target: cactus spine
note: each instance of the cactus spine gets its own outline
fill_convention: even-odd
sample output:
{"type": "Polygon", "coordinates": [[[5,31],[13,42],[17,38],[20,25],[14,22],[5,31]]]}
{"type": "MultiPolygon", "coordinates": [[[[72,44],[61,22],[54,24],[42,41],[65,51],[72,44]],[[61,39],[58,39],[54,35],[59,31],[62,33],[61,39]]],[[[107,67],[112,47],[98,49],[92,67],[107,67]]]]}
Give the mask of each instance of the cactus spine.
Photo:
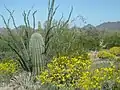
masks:
{"type": "Polygon", "coordinates": [[[45,62],[43,51],[44,53],[44,45],[43,36],[42,38],[41,34],[37,33],[33,33],[35,34],[32,34],[29,44],[30,56],[31,56],[32,70],[33,75],[37,75],[40,74],[41,70],[45,69],[44,68],[45,62]]]}

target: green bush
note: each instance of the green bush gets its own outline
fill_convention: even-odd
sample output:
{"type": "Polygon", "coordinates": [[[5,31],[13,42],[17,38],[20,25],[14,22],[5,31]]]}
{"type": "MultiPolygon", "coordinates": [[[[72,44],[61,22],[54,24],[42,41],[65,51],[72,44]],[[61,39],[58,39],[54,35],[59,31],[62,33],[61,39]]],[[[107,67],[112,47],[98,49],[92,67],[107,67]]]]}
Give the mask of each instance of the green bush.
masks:
{"type": "Polygon", "coordinates": [[[97,55],[99,58],[106,59],[114,59],[116,56],[112,54],[108,51],[104,50],[100,51],[99,51],[97,55]]]}
{"type": "Polygon", "coordinates": [[[111,49],[109,50],[111,54],[113,54],[117,56],[119,56],[120,54],[120,47],[111,47],[113,48],[109,48],[111,49]]]}

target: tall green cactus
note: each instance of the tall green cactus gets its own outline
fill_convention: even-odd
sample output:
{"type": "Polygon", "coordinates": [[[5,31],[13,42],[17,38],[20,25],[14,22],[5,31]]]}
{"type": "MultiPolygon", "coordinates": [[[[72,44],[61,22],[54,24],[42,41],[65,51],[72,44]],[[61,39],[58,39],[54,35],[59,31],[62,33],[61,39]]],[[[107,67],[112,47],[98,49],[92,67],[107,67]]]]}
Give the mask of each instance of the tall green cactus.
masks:
{"type": "Polygon", "coordinates": [[[33,33],[35,34],[32,34],[29,44],[30,56],[31,56],[32,68],[33,75],[37,75],[40,74],[41,70],[45,69],[44,68],[45,62],[44,53],[43,55],[44,49],[44,45],[43,36],[42,38],[41,34],[37,33],[33,33]]]}

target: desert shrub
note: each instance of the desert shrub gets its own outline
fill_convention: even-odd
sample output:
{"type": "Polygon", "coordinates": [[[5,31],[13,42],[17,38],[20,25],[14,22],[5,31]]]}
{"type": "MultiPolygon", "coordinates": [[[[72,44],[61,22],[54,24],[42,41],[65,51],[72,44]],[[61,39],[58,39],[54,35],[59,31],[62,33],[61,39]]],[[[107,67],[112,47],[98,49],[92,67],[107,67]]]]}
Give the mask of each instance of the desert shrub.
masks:
{"type": "Polygon", "coordinates": [[[103,88],[103,85],[104,87],[106,83],[109,83],[109,85],[116,83],[117,83],[118,86],[120,83],[120,69],[116,70],[116,67],[111,63],[110,67],[106,67],[96,68],[98,69],[91,68],[92,64],[92,61],[88,58],[82,58],[81,56],[75,57],[70,57],[64,56],[62,57],[54,58],[51,63],[50,62],[47,66],[47,69],[40,74],[40,75],[36,78],[42,82],[42,85],[51,84],[56,86],[60,88],[66,87],[70,87],[84,89],[84,90],[99,89],[103,88]]]}
{"type": "Polygon", "coordinates": [[[7,82],[8,83],[11,77],[16,73],[17,73],[19,65],[18,64],[15,60],[7,59],[3,59],[5,60],[1,60],[0,63],[0,81],[3,82],[7,82]]]}
{"type": "Polygon", "coordinates": [[[31,76],[33,75],[29,72],[29,73],[25,71],[22,72],[17,75],[15,75],[11,78],[10,82],[10,86],[12,86],[14,90],[42,90],[40,89],[41,87],[41,86],[39,82],[34,82],[33,78],[34,79],[35,78],[31,76]]]}
{"type": "Polygon", "coordinates": [[[110,53],[115,55],[118,56],[120,55],[120,47],[113,47],[111,48],[110,49],[110,53]]]}
{"type": "Polygon", "coordinates": [[[16,72],[18,67],[17,63],[13,60],[4,60],[0,62],[0,74],[12,74],[16,72]]]}
{"type": "Polygon", "coordinates": [[[2,40],[0,38],[0,52],[6,52],[4,51],[8,52],[6,51],[11,51],[7,44],[2,40]]]}
{"type": "Polygon", "coordinates": [[[61,55],[59,56],[69,55],[73,54],[73,51],[75,55],[78,51],[78,53],[82,52],[80,45],[81,46],[80,44],[82,43],[79,43],[78,38],[77,40],[78,36],[77,33],[75,31],[71,31],[67,29],[63,30],[55,30],[53,31],[53,35],[54,35],[50,42],[49,51],[48,51],[51,56],[56,56],[61,55]]]}
{"type": "Polygon", "coordinates": [[[106,50],[101,50],[103,51],[99,51],[97,55],[99,58],[106,59],[114,59],[115,57],[116,56],[110,53],[110,52],[106,50]]]}
{"type": "Polygon", "coordinates": [[[100,89],[106,84],[104,83],[109,83],[110,86],[111,84],[112,82],[112,84],[117,82],[118,83],[120,84],[120,70],[116,71],[115,66],[110,66],[112,67],[102,68],[95,69],[90,72],[85,72],[81,78],[80,78],[79,82],[79,86],[83,86],[81,87],[85,89],[85,90],[89,90],[94,88],[95,89],[100,89]]]}
{"type": "Polygon", "coordinates": [[[112,48],[112,47],[116,46],[120,46],[120,32],[118,31],[113,31],[115,30],[111,31],[107,30],[105,34],[102,36],[105,44],[106,44],[106,49],[112,48]]]}
{"type": "Polygon", "coordinates": [[[72,58],[65,56],[61,56],[63,57],[54,58],[51,63],[50,62],[47,66],[47,69],[41,73],[42,74],[37,77],[42,83],[43,84],[50,83],[59,87],[77,87],[78,83],[79,80],[83,73],[84,72],[86,72],[90,67],[91,61],[88,59],[84,59],[80,56],[76,57],[70,57],[72,58]]]}
{"type": "Polygon", "coordinates": [[[15,53],[11,51],[6,51],[8,52],[0,52],[0,60],[2,60],[6,58],[16,58],[17,57],[15,53]]]}

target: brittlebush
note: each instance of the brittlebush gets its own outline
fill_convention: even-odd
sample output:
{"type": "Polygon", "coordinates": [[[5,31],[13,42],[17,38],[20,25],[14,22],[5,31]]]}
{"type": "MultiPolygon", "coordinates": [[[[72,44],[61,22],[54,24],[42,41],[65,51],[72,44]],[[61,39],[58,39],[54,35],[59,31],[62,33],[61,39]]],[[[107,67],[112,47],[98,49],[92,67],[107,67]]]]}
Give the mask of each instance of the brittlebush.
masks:
{"type": "Polygon", "coordinates": [[[11,75],[17,72],[18,66],[17,62],[16,62],[13,60],[2,60],[4,61],[0,62],[0,75],[11,75]]]}
{"type": "Polygon", "coordinates": [[[111,47],[109,51],[111,51],[109,52],[117,56],[120,56],[120,47],[113,47],[112,48],[111,47]]]}
{"type": "Polygon", "coordinates": [[[83,73],[81,72],[87,72],[85,71],[89,70],[91,63],[92,62],[88,59],[82,59],[82,57],[81,56],[74,58],[76,57],[69,58],[71,57],[64,56],[63,57],[55,58],[52,60],[52,62],[47,65],[48,68],[43,72],[42,73],[39,77],[38,75],[38,79],[42,81],[41,82],[44,84],[45,83],[51,83],[56,85],[60,87],[68,86],[71,87],[77,87],[78,83],[78,81],[82,75],[83,73]]]}
{"type": "Polygon", "coordinates": [[[84,90],[97,89],[101,90],[103,85],[105,84],[103,83],[110,81],[108,82],[119,83],[120,85],[120,70],[117,70],[117,72],[114,66],[113,67],[103,68],[96,69],[91,71],[92,72],[85,72],[81,78],[80,80],[79,78],[79,85],[80,87],[86,89],[84,90]]]}
{"type": "Polygon", "coordinates": [[[77,57],[73,57],[61,56],[63,57],[54,58],[52,61],[52,62],[47,65],[47,69],[40,74],[37,78],[39,80],[43,83],[41,84],[50,84],[48,83],[55,85],[59,87],[71,87],[78,88],[86,90],[95,89],[101,89],[103,84],[108,81],[113,81],[119,83],[120,83],[120,70],[116,70],[116,67],[113,65],[112,65],[109,67],[105,68],[101,68],[93,69],[91,68],[92,64],[92,61],[88,58],[86,58],[81,56],[77,57]]]}
{"type": "Polygon", "coordinates": [[[100,51],[99,51],[97,55],[99,58],[106,59],[114,59],[116,56],[112,54],[108,51],[104,50],[100,51]]]}

